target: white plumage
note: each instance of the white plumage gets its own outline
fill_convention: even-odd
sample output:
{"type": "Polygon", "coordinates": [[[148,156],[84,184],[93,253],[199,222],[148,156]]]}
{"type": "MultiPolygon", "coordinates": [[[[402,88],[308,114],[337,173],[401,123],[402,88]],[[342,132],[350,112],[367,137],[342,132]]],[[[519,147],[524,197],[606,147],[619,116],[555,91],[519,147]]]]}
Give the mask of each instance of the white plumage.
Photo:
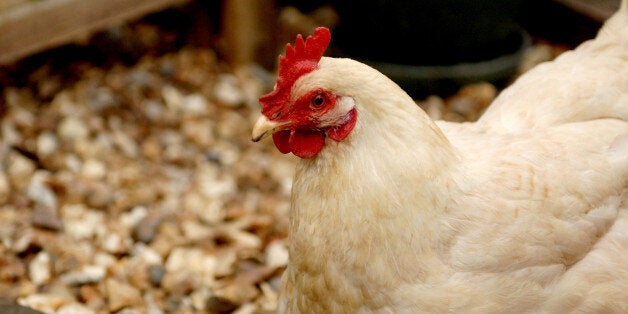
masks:
{"type": "Polygon", "coordinates": [[[291,313],[419,313],[423,312],[490,313],[628,313],[628,2],[624,0],[620,11],[603,27],[597,38],[525,74],[499,96],[477,123],[432,122],[397,85],[376,70],[350,59],[321,58],[317,69],[300,77],[291,89],[291,100],[318,88],[338,95],[345,111],[357,109],[357,124],[345,141],[329,141],[316,157],[299,161],[293,187],[290,220],[290,261],[283,278],[280,311],[291,313]]]}

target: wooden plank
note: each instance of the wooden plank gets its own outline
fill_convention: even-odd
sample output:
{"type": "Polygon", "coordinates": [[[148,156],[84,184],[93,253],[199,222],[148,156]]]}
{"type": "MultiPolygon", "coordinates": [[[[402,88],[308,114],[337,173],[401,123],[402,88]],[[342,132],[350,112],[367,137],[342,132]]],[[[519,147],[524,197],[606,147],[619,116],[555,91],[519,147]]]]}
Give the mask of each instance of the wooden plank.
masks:
{"type": "Polygon", "coordinates": [[[557,2],[562,4],[568,7],[578,13],[586,16],[598,22],[602,23],[615,13],[619,9],[621,0],[556,0],[557,2]]]}
{"type": "Polygon", "coordinates": [[[132,19],[166,8],[173,5],[188,2],[188,0],[44,0],[11,7],[0,13],[0,64],[8,64],[28,55],[56,46],[87,38],[91,33],[111,27],[132,19]]]}

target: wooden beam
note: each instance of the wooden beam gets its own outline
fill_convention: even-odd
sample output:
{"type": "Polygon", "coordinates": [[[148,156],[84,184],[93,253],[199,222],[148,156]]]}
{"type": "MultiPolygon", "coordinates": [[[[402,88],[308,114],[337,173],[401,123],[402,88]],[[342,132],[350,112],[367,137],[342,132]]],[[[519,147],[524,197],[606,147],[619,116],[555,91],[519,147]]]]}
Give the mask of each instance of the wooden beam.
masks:
{"type": "Polygon", "coordinates": [[[170,6],[187,2],[189,0],[44,0],[33,2],[29,1],[19,5],[10,6],[0,13],[0,64],[7,64],[34,53],[56,46],[87,38],[90,34],[141,16],[164,9],[170,6]]]}

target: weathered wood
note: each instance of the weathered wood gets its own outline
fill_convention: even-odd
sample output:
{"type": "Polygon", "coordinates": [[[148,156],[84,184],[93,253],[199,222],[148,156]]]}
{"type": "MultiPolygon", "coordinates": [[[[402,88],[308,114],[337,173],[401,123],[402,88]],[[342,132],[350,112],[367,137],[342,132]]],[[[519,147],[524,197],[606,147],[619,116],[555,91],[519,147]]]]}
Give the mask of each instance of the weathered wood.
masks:
{"type": "Polygon", "coordinates": [[[244,65],[250,63],[259,63],[263,64],[271,59],[273,66],[276,60],[275,53],[275,38],[273,35],[274,22],[276,18],[275,5],[274,0],[223,0],[222,31],[222,35],[225,45],[222,49],[229,52],[225,57],[228,62],[234,66],[244,65]]]}
{"type": "Polygon", "coordinates": [[[189,0],[44,0],[11,6],[0,12],[0,64],[8,64],[28,55],[52,47],[86,38],[93,32],[111,27],[134,18],[177,4],[186,2],[189,0]]]}

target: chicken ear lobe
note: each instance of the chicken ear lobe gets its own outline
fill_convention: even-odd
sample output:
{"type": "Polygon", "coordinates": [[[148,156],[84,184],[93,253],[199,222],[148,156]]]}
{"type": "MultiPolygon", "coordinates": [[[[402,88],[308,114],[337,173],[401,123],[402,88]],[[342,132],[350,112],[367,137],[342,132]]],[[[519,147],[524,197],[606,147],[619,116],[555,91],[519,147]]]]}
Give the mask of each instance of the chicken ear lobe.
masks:
{"type": "Polygon", "coordinates": [[[326,132],[327,136],[335,141],[339,142],[345,139],[350,133],[353,129],[357,121],[357,112],[355,108],[347,113],[347,117],[345,118],[345,122],[337,126],[329,128],[326,132]]]}

